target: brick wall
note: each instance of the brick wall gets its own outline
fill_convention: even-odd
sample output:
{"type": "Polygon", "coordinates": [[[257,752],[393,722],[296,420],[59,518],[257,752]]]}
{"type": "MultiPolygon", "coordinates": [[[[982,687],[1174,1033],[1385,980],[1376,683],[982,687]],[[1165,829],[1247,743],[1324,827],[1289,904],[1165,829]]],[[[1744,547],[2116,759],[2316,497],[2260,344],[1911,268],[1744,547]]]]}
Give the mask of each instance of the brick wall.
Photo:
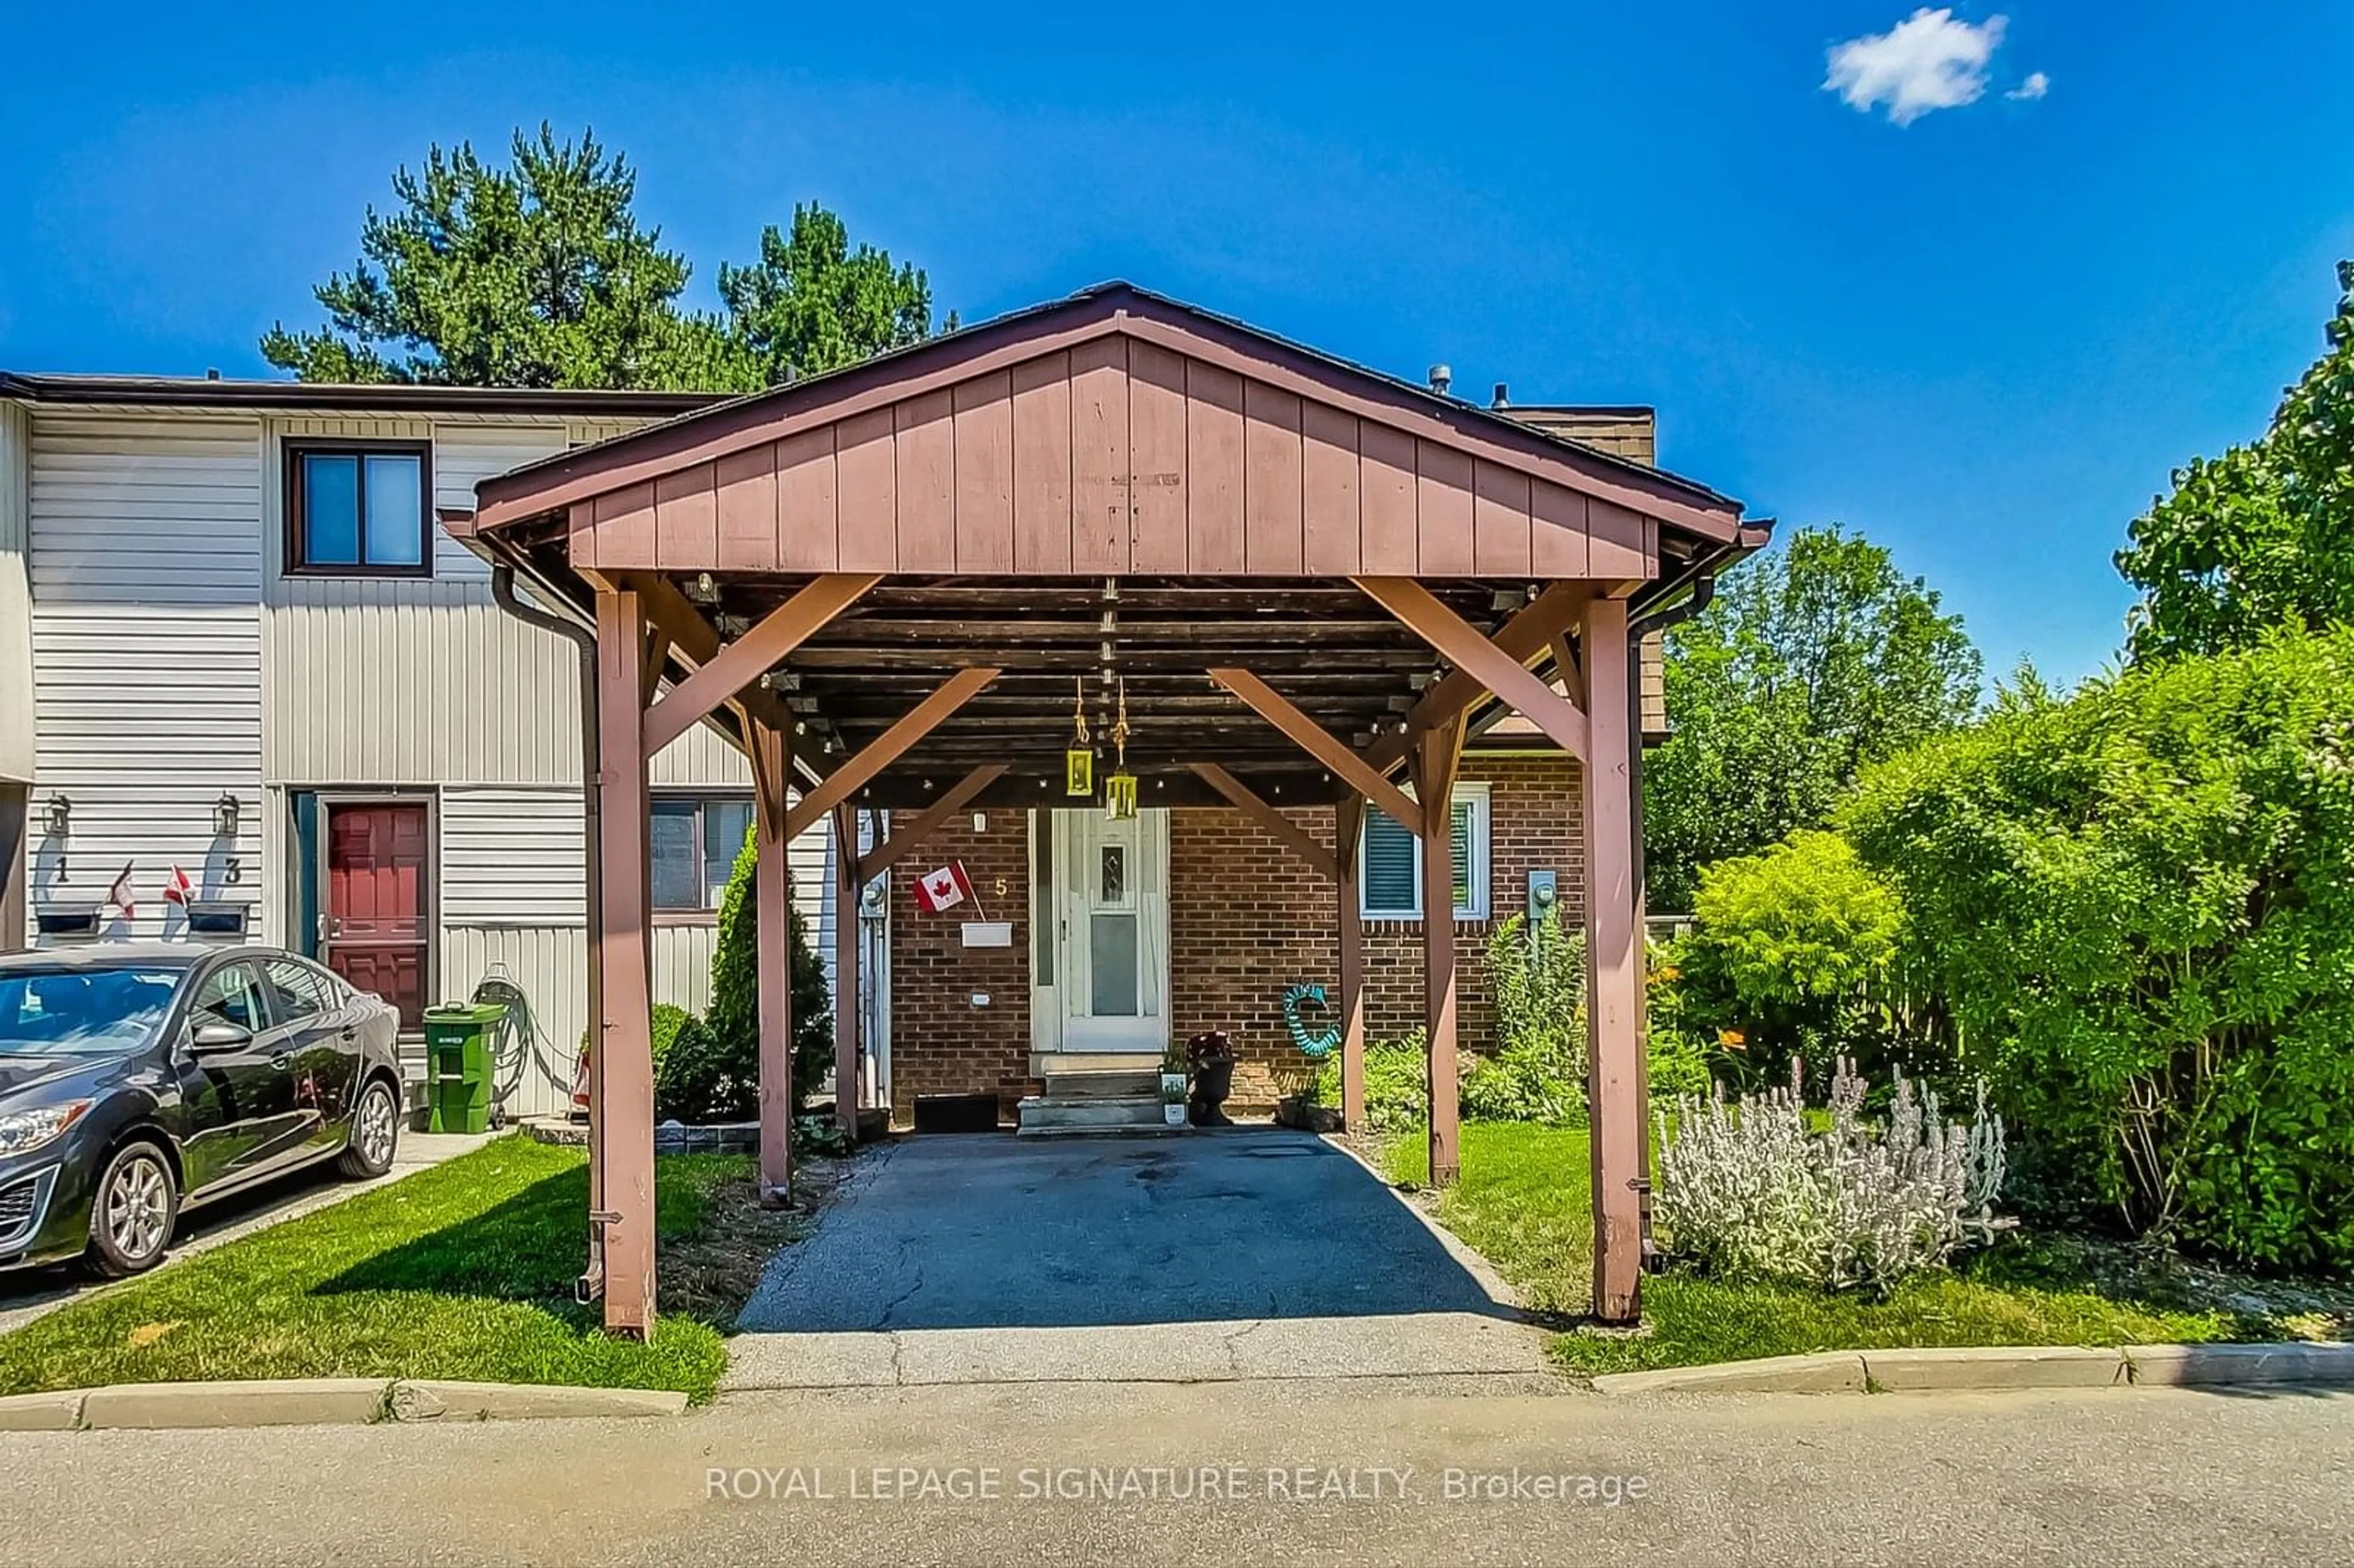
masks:
{"type": "MultiPolygon", "coordinates": [[[[996,811],[980,836],[963,817],[894,872],[892,1077],[895,1103],[904,1118],[916,1093],[995,1091],[1005,1107],[1035,1086],[1029,1075],[1027,828],[1023,813],[996,811]],[[913,877],[950,859],[961,859],[992,916],[1015,923],[1012,949],[962,949],[957,915],[926,916],[913,906],[913,877]],[[973,1009],[969,997],[976,989],[991,992],[991,1007],[973,1009]]],[[[1311,1065],[1291,1043],[1281,1015],[1281,994],[1292,983],[1320,983],[1336,991],[1338,907],[1332,885],[1242,812],[1225,809],[1177,809],[1171,822],[1172,1033],[1178,1040],[1214,1027],[1228,1031],[1240,1055],[1233,1103],[1243,1111],[1263,1110],[1302,1081],[1311,1065]]],[[[1490,783],[1490,921],[1456,923],[1460,1038],[1466,1050],[1488,1049],[1494,1023],[1482,959],[1492,924],[1524,908],[1529,871],[1556,871],[1564,912],[1574,918],[1583,897],[1576,767],[1560,755],[1465,758],[1462,778],[1490,783]]],[[[1368,1027],[1373,1040],[1401,1037],[1422,1026],[1422,927],[1418,921],[1368,921],[1363,928],[1368,1027]]],[[[1286,813],[1320,844],[1331,844],[1332,813],[1321,807],[1286,813]]]]}
{"type": "MultiPolygon", "coordinates": [[[[971,814],[959,814],[892,869],[891,877],[891,1087],[896,1118],[907,1119],[917,1094],[995,1092],[1008,1118],[1019,1099],[1038,1087],[1030,1075],[1030,991],[1027,812],[995,809],[985,813],[986,831],[976,833],[971,814]],[[924,873],[953,861],[962,863],[988,918],[1013,923],[1013,945],[1004,948],[967,948],[961,945],[961,924],[981,917],[968,904],[939,914],[926,913],[916,901],[915,884],[924,873]],[[973,1005],[976,992],[989,996],[986,1008],[973,1005]]],[[[893,813],[896,828],[915,813],[893,813]]]]}

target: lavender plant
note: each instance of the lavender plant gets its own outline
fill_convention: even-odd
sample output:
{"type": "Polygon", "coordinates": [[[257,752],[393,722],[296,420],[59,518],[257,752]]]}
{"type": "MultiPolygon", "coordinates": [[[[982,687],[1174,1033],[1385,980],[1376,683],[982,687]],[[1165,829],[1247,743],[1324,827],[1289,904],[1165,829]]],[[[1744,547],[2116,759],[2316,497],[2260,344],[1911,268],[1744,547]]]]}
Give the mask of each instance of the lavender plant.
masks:
{"type": "Polygon", "coordinates": [[[1888,1115],[1876,1130],[1861,1115],[1867,1085],[1841,1057],[1830,1088],[1829,1130],[1814,1130],[1802,1097],[1801,1064],[1794,1058],[1789,1086],[1728,1104],[1721,1086],[1709,1097],[1680,1097],[1672,1123],[1659,1116],[1659,1176],[1653,1213],[1673,1249],[1729,1279],[1796,1282],[1830,1290],[1886,1289],[1909,1274],[1945,1264],[1960,1246],[1985,1242],[2007,1224],[1993,1213],[2005,1171],[2002,1123],[1986,1108],[1983,1086],[1973,1122],[1947,1123],[1935,1091],[1919,1092],[1898,1073],[1888,1115]]]}

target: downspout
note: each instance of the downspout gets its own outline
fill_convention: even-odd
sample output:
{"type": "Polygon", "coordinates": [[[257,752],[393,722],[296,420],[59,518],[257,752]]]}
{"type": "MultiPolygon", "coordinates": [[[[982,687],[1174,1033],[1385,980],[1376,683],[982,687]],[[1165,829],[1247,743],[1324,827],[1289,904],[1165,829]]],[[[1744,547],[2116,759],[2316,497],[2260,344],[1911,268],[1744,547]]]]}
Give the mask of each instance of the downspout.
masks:
{"type": "MultiPolygon", "coordinates": [[[[579,658],[580,729],[583,751],[582,782],[586,929],[585,935],[588,1027],[593,1033],[601,1026],[604,991],[600,941],[603,903],[599,771],[601,741],[598,698],[598,645],[594,631],[524,601],[515,592],[514,567],[502,560],[491,566],[493,599],[504,612],[527,625],[560,637],[574,644],[579,658]]],[[[601,1185],[601,1164],[591,1148],[588,1266],[576,1285],[576,1297],[583,1306],[602,1297],[604,1277],[601,1224],[597,1218],[606,1208],[601,1185]]],[[[599,1137],[595,1112],[599,1108],[593,1072],[600,1053],[591,1053],[589,1139],[599,1137]]]]}

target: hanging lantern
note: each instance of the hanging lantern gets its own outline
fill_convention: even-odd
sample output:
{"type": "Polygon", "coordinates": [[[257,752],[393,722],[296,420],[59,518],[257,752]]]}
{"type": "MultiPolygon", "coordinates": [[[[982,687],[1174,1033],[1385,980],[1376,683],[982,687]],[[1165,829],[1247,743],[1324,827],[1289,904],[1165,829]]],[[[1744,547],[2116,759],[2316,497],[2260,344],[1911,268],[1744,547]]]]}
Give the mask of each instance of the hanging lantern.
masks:
{"type": "Polygon", "coordinates": [[[1107,781],[1106,798],[1108,817],[1114,820],[1134,819],[1138,811],[1138,779],[1128,769],[1125,760],[1125,743],[1129,732],[1125,703],[1124,677],[1118,687],[1116,723],[1112,732],[1116,751],[1116,770],[1107,781]]]}
{"type": "Polygon", "coordinates": [[[1085,715],[1084,683],[1082,678],[1075,681],[1075,733],[1073,741],[1066,755],[1066,796],[1087,799],[1094,794],[1093,766],[1093,751],[1085,715]]]}

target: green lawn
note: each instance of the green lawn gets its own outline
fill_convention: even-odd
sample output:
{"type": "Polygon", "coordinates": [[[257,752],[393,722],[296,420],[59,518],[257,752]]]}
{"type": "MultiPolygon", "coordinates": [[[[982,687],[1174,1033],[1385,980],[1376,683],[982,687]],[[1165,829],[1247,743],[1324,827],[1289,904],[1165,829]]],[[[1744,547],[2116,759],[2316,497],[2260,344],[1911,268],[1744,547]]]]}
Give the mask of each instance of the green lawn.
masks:
{"type": "MultiPolygon", "coordinates": [[[[1993,1344],[2095,1345],[2282,1336],[2279,1330],[2226,1311],[2192,1309],[2098,1287],[2054,1249],[2010,1239],[1956,1271],[1915,1277],[1885,1300],[1772,1287],[1731,1285],[1678,1272],[1646,1278],[1642,1293],[1651,1332],[1642,1338],[1575,1330],[1555,1336],[1550,1351],[1567,1370],[1590,1374],[1846,1348],[1993,1344]]],[[[1584,1130],[1506,1123],[1467,1123],[1461,1129],[1462,1181],[1438,1201],[1442,1222],[1496,1265],[1534,1310],[1575,1317],[1590,1309],[1592,1242],[1588,1147],[1584,1130]]],[[[1385,1152],[1387,1173],[1394,1182],[1420,1185],[1427,1172],[1426,1140],[1414,1135],[1395,1140],[1385,1152]]]]}
{"type": "MultiPolygon", "coordinates": [[[[152,1381],[304,1376],[413,1377],[661,1388],[708,1398],[726,1361],[718,1326],[665,1315],[646,1344],[605,1338],[569,1295],[584,1258],[585,1152],[511,1137],[414,1175],[79,1300],[0,1339],[0,1393],[152,1381]]],[[[748,1171],[744,1156],[692,1155],[662,1158],[657,1179],[659,1234],[664,1243],[687,1241],[702,1227],[717,1189],[748,1171]]]]}

